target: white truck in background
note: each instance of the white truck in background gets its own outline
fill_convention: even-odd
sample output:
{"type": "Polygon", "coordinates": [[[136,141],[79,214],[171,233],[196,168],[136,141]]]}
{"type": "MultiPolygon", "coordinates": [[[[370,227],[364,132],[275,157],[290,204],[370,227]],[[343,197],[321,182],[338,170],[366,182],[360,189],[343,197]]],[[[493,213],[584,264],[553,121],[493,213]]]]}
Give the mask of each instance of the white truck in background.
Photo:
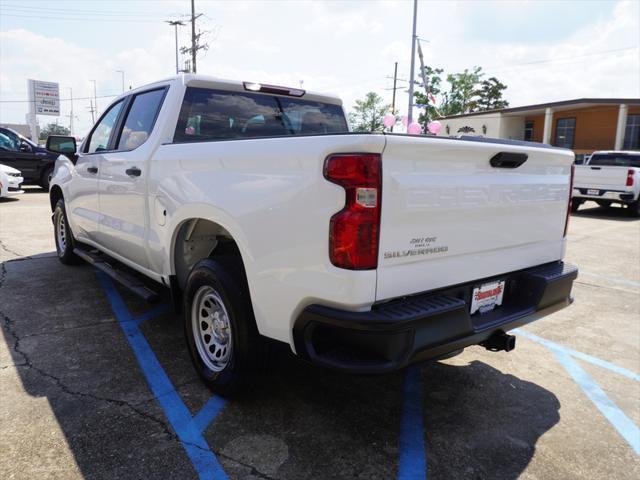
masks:
{"type": "Polygon", "coordinates": [[[634,151],[595,151],[585,165],[576,165],[573,192],[572,209],[575,213],[586,200],[591,200],[603,207],[609,207],[613,202],[626,206],[629,215],[636,217],[640,216],[640,152],[634,151]]]}
{"type": "Polygon", "coordinates": [[[57,252],[63,264],[86,260],[150,301],[164,285],[183,314],[186,339],[194,364],[203,381],[220,394],[229,394],[257,364],[264,337],[286,343],[296,354],[319,365],[359,373],[387,372],[421,360],[442,357],[478,343],[492,350],[512,350],[516,340],[505,332],[568,306],[577,268],[563,263],[571,188],[573,153],[567,150],[526,142],[349,132],[340,98],[283,87],[222,80],[199,75],[183,75],[126,92],[112,103],[77,149],[73,137],[49,137],[46,148],[59,154],[50,192],[57,252]]]}

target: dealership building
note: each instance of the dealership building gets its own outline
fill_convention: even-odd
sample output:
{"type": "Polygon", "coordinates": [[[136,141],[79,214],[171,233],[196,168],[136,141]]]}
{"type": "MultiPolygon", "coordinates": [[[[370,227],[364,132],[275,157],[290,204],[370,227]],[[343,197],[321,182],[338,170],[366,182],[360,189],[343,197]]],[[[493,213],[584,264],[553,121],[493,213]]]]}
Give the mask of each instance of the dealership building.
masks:
{"type": "Polygon", "coordinates": [[[535,141],[572,149],[578,158],[597,150],[640,150],[640,99],[584,98],[579,99],[465,114],[445,117],[438,119],[442,125],[440,136],[476,135],[497,138],[535,141]]]}

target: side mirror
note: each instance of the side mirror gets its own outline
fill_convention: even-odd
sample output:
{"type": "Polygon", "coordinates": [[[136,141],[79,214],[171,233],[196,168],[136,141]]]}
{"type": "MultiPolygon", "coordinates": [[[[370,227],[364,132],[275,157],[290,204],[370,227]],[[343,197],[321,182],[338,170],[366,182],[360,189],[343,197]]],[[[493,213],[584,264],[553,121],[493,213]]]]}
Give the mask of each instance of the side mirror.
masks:
{"type": "Polygon", "coordinates": [[[23,141],[22,143],[21,141],[19,148],[20,152],[31,152],[32,150],[31,146],[28,143],[23,141]]]}
{"type": "Polygon", "coordinates": [[[69,155],[74,156],[76,152],[76,141],[74,137],[66,136],[58,136],[54,135],[48,137],[46,143],[46,149],[52,152],[69,156],[69,155]]]}

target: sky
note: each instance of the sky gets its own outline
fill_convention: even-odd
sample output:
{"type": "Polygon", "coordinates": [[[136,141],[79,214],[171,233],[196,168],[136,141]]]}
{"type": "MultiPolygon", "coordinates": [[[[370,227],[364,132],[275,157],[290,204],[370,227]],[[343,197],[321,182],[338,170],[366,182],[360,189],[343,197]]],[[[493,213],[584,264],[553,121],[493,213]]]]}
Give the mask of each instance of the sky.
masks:
{"type": "MultiPolygon", "coordinates": [[[[445,1],[418,0],[417,34],[422,40],[426,64],[452,74],[477,65],[509,86],[504,95],[512,107],[585,97],[640,98],[640,0],[601,1],[597,0],[445,1]]],[[[292,0],[214,1],[196,0],[196,12],[204,14],[197,21],[210,48],[198,56],[198,72],[224,78],[292,86],[336,94],[343,99],[347,111],[369,91],[375,91],[391,104],[394,62],[398,62],[399,85],[405,87],[409,76],[413,1],[409,0],[292,0]]],[[[28,78],[59,83],[62,102],[59,123],[68,127],[72,90],[75,134],[83,137],[92,125],[89,104],[95,79],[99,112],[104,111],[112,97],[122,91],[122,75],[117,71],[124,71],[125,88],[136,87],[175,74],[174,30],[165,20],[189,20],[191,0],[0,0],[0,123],[25,123],[28,78]]],[[[408,98],[405,88],[398,90],[396,107],[406,115],[408,98]]],[[[189,46],[190,27],[179,27],[179,46],[189,46]]],[[[39,116],[41,126],[57,118],[39,116]]]]}

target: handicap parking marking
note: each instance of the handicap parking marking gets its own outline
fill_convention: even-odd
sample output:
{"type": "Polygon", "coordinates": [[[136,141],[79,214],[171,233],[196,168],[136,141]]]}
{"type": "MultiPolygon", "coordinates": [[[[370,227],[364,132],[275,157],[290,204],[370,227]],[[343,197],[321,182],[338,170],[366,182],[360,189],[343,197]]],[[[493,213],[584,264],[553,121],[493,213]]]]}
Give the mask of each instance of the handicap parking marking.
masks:
{"type": "Polygon", "coordinates": [[[398,471],[398,480],[427,480],[427,465],[425,441],[424,416],[423,411],[424,407],[420,369],[419,365],[414,365],[406,368],[403,391],[404,395],[402,411],[400,437],[400,455],[398,471]]]}
{"type": "Polygon", "coordinates": [[[154,395],[191,461],[200,479],[224,479],[228,478],[217,458],[210,448],[202,434],[207,427],[224,407],[226,401],[219,397],[213,396],[194,417],[180,397],[139,327],[145,321],[166,311],[166,305],[158,307],[136,318],[132,316],[110,278],[102,272],[95,272],[114,313],[135,355],[149,387],[154,395]]]}
{"type": "MultiPolygon", "coordinates": [[[[167,305],[160,305],[137,317],[132,316],[110,278],[102,272],[95,272],[113,311],[137,359],[148,385],[174,430],[200,478],[228,479],[228,478],[217,458],[208,445],[202,434],[224,408],[227,402],[222,397],[212,396],[196,415],[192,415],[180,397],[139,327],[142,323],[168,311],[167,305]]],[[[423,400],[419,366],[415,365],[407,368],[404,381],[398,476],[398,480],[427,480],[427,466],[424,435],[423,400]]]]}
{"type": "Polygon", "coordinates": [[[574,350],[564,346],[519,329],[515,329],[514,332],[544,346],[550,350],[558,360],[562,366],[570,375],[589,399],[625,440],[638,456],[640,453],[640,429],[606,394],[593,378],[574,360],[576,358],[604,368],[610,371],[636,381],[640,381],[640,376],[629,370],[611,363],[574,350]]]}

